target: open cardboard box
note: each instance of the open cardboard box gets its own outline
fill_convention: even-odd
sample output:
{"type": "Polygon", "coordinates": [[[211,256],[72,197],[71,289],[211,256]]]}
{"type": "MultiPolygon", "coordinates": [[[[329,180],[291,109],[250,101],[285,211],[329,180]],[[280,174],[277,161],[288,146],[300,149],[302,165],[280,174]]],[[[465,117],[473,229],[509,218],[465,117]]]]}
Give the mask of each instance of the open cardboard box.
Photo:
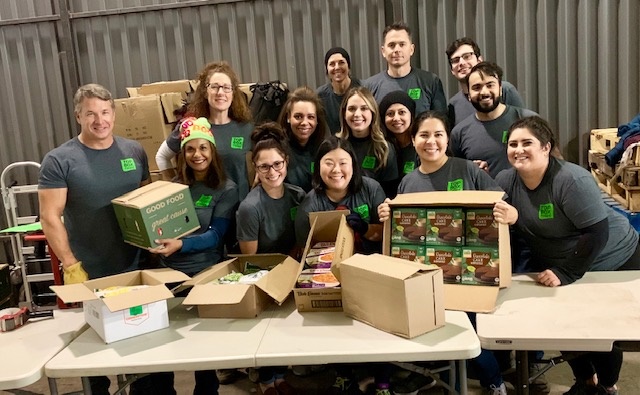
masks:
{"type": "Polygon", "coordinates": [[[49,287],[66,303],[83,302],[83,309],[86,322],[94,329],[105,342],[109,343],[168,327],[169,323],[166,300],[173,297],[172,292],[164,285],[168,283],[178,283],[191,279],[187,276],[176,270],[166,268],[162,269],[139,270],[91,280],[83,283],[49,287]],[[116,286],[135,286],[138,285],[147,285],[148,287],[130,292],[104,298],[99,298],[94,291],[116,286]]]}
{"type": "Polygon", "coordinates": [[[113,207],[125,242],[146,249],[156,247],[154,240],[160,238],[178,238],[198,230],[200,226],[195,210],[192,197],[188,186],[182,184],[164,181],[157,181],[134,190],[112,200],[113,207]]]}
{"type": "Polygon", "coordinates": [[[181,288],[193,286],[182,304],[197,306],[199,318],[254,318],[274,301],[279,304],[283,303],[293,288],[298,276],[302,269],[302,265],[291,257],[281,254],[257,254],[255,255],[239,255],[229,260],[217,264],[199,273],[190,280],[182,284],[181,288]],[[247,262],[264,269],[271,268],[268,273],[254,284],[212,284],[213,281],[233,272],[242,273],[247,262]]]}
{"type": "Polygon", "coordinates": [[[345,314],[379,329],[406,338],[412,338],[443,326],[445,322],[442,270],[406,260],[378,254],[366,255],[356,254],[338,264],[341,278],[343,307],[345,314]]]}
{"type": "MultiPolygon", "coordinates": [[[[303,266],[312,245],[318,242],[336,242],[333,265],[337,265],[343,260],[353,255],[354,249],[354,235],[347,223],[345,216],[350,212],[346,210],[335,210],[337,211],[315,212],[309,213],[311,227],[303,253],[301,262],[303,266]]],[[[303,312],[326,311],[342,311],[342,291],[340,287],[333,288],[294,288],[294,298],[298,311],[303,312]]]]}
{"type": "MultiPolygon", "coordinates": [[[[444,284],[444,309],[474,312],[491,312],[495,307],[499,289],[511,286],[511,252],[509,227],[505,224],[499,224],[498,229],[499,271],[500,281],[498,286],[469,285],[455,284],[444,284]]],[[[492,208],[494,203],[502,199],[504,193],[499,191],[451,191],[439,192],[431,192],[400,194],[388,204],[392,207],[439,207],[488,208],[492,208]]],[[[383,245],[383,255],[390,255],[391,220],[384,222],[383,245]]]]}

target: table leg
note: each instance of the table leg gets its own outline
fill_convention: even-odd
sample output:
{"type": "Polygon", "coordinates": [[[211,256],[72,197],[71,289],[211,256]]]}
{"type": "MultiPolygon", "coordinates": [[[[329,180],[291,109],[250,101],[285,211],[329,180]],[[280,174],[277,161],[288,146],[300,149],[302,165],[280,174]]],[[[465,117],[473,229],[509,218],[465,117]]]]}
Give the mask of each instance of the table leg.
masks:
{"type": "MultiPolygon", "coordinates": [[[[456,361],[452,360],[450,361],[449,362],[449,370],[448,368],[449,377],[448,382],[452,389],[456,389],[456,382],[457,378],[456,371],[456,361]]],[[[451,393],[455,393],[456,392],[448,391],[451,393]]]]}
{"type": "Polygon", "coordinates": [[[518,395],[529,395],[529,372],[528,351],[516,351],[516,377],[515,390],[518,395]]]}
{"type": "Polygon", "coordinates": [[[83,392],[85,395],[92,395],[91,385],[89,379],[89,377],[83,377],[81,378],[82,382],[83,392]]]}
{"type": "Polygon", "coordinates": [[[57,383],[55,378],[48,378],[48,382],[50,390],[51,395],[58,395],[57,383]]]}
{"type": "Polygon", "coordinates": [[[466,360],[459,360],[457,361],[458,365],[458,375],[459,389],[460,395],[466,395],[468,394],[467,390],[467,375],[466,360]]]}

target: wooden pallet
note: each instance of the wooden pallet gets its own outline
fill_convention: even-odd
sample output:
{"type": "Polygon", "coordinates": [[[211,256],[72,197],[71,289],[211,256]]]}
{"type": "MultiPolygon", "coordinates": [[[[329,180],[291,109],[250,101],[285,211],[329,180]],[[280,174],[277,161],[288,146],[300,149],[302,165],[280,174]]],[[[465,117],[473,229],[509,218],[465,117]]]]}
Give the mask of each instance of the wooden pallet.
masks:
{"type": "Polygon", "coordinates": [[[614,147],[619,140],[619,137],[617,136],[618,128],[608,128],[606,129],[592,129],[590,136],[590,145],[589,149],[593,151],[599,152],[605,154],[614,147]]]}
{"type": "Polygon", "coordinates": [[[615,169],[607,164],[605,158],[605,154],[594,150],[589,150],[588,155],[588,160],[590,168],[610,177],[612,177],[615,173],[615,169]]]}
{"type": "Polygon", "coordinates": [[[629,210],[633,212],[640,211],[640,187],[630,187],[621,183],[610,183],[611,191],[610,195],[619,203],[624,207],[629,210]]]}

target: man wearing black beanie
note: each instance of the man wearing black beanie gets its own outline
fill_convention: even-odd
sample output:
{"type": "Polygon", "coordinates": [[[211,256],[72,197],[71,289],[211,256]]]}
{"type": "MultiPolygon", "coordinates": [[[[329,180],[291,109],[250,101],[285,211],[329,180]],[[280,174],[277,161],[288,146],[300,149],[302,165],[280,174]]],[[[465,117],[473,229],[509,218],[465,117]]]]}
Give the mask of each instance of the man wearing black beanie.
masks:
{"type": "Polygon", "coordinates": [[[334,47],[327,51],[324,58],[324,66],[330,82],[320,87],[316,91],[323,103],[329,128],[332,134],[337,133],[340,129],[340,115],[339,110],[343,97],[350,88],[362,85],[358,78],[352,78],[350,74],[351,63],[349,54],[343,47],[334,47]]]}

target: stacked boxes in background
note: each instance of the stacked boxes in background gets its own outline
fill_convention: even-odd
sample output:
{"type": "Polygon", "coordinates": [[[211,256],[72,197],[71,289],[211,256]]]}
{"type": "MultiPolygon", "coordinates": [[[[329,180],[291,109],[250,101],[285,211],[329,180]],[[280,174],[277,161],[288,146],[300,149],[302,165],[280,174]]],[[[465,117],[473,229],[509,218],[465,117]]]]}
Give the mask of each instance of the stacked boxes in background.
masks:
{"type": "Polygon", "coordinates": [[[493,309],[498,289],[509,285],[511,278],[511,264],[509,232],[508,226],[494,221],[492,210],[494,202],[501,200],[503,193],[494,191],[460,191],[458,192],[430,192],[399,195],[389,203],[392,211],[391,219],[384,223],[383,254],[418,262],[442,269],[445,287],[445,305],[447,309],[484,312],[493,309]],[[482,285],[482,287],[471,287],[467,285],[482,285]]]}

